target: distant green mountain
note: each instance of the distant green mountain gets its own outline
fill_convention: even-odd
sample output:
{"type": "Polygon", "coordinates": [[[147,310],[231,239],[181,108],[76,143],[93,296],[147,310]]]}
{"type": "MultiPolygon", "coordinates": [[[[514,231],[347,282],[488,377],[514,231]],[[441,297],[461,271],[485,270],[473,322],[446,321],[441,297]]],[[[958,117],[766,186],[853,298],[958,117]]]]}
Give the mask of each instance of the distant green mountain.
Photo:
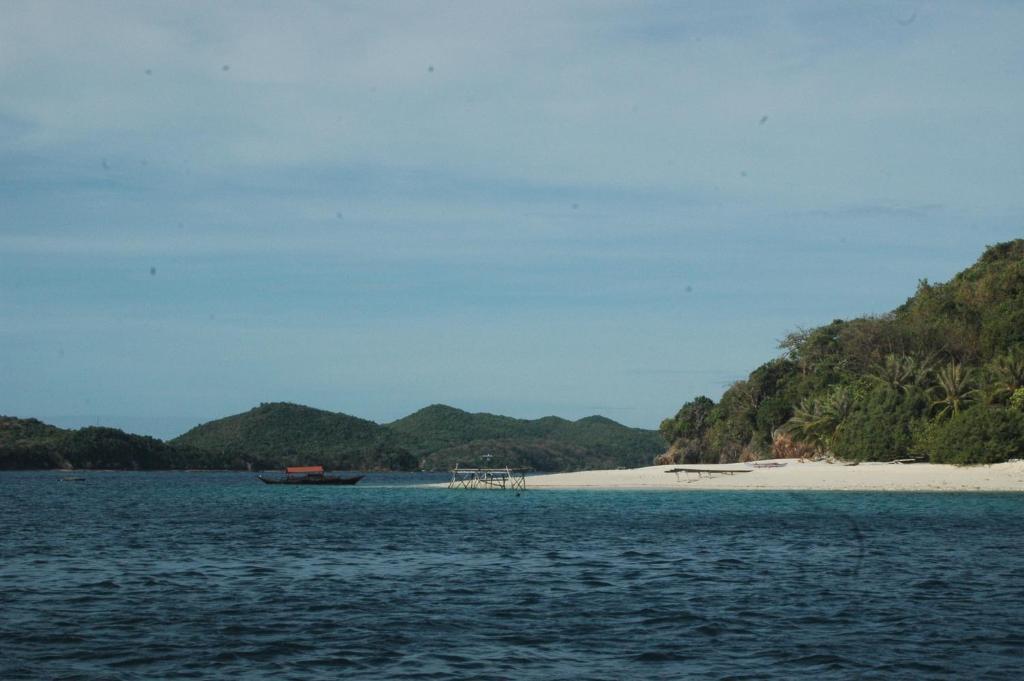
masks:
{"type": "Polygon", "coordinates": [[[520,419],[484,413],[471,413],[444,405],[432,405],[385,426],[403,436],[410,449],[422,458],[422,467],[429,469],[446,469],[457,463],[526,466],[544,471],[645,466],[666,447],[666,442],[657,432],[627,427],[599,415],[572,421],[550,416],[533,420],[520,419]]]}
{"type": "Polygon", "coordinates": [[[475,441],[525,437],[535,438],[542,437],[555,426],[567,422],[556,417],[550,417],[533,421],[485,413],[471,413],[445,405],[435,404],[424,408],[410,415],[385,425],[391,430],[401,434],[413,446],[415,451],[422,454],[475,441]]]}
{"type": "Polygon", "coordinates": [[[243,467],[242,462],[217,457],[210,454],[185,447],[174,447],[154,438],[126,433],[113,428],[89,427],[76,430],[62,429],[36,420],[0,416],[0,469],[92,468],[97,469],[146,469],[150,470],[192,467],[209,468],[232,468],[243,467]]]}
{"type": "Polygon", "coordinates": [[[66,468],[71,466],[62,454],[62,442],[70,432],[32,419],[21,419],[13,417],[0,416],[0,469],[66,468]]]}
{"type": "Polygon", "coordinates": [[[0,468],[237,469],[278,469],[288,465],[319,464],[333,470],[446,470],[456,463],[524,466],[545,471],[556,471],[646,465],[667,445],[657,432],[630,428],[596,415],[573,422],[555,417],[527,420],[489,414],[474,414],[442,405],[433,405],[386,426],[348,415],[289,403],[265,403],[249,411],[202,424],[165,443],[150,437],[127,434],[112,428],[59,429],[36,420],[0,417],[0,468]]]}
{"type": "Polygon", "coordinates": [[[290,403],[264,403],[250,411],[205,423],[170,441],[171,445],[192,447],[199,450],[245,458],[253,468],[264,469],[315,463],[337,470],[411,470],[417,468],[418,462],[409,452],[395,433],[369,420],[290,403]]]}
{"type": "Polygon", "coordinates": [[[549,440],[510,439],[478,440],[429,453],[423,460],[423,469],[441,471],[450,470],[457,465],[464,467],[523,467],[542,472],[552,472],[624,467],[620,459],[598,455],[581,447],[549,440]]]}

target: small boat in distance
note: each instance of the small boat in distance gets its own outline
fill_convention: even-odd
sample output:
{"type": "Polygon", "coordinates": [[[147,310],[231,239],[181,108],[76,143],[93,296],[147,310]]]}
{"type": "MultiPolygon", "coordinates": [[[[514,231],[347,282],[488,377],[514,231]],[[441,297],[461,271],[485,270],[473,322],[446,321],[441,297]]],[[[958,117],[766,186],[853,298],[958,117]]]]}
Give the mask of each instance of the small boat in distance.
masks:
{"type": "Polygon", "coordinates": [[[284,468],[284,477],[265,477],[261,474],[256,477],[266,484],[318,485],[354,485],[365,476],[361,475],[348,477],[326,475],[323,466],[293,466],[284,468]]]}

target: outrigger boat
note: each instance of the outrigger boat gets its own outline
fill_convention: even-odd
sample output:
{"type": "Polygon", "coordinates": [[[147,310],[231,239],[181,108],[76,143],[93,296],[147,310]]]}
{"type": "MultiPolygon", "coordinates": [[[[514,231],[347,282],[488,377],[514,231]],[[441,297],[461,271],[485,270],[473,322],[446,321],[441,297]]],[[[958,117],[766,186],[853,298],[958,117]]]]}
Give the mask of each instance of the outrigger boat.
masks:
{"type": "Polygon", "coordinates": [[[283,477],[265,477],[261,474],[256,477],[266,484],[318,485],[354,485],[365,476],[361,475],[348,477],[325,475],[323,466],[294,466],[285,468],[283,477]]]}

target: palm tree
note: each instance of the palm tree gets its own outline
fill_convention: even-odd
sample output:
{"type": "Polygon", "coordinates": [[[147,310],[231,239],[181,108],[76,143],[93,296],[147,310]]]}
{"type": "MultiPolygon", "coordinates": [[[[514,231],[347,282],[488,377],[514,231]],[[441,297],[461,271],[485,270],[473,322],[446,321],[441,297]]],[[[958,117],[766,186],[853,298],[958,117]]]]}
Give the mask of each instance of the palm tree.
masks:
{"type": "Polygon", "coordinates": [[[887,386],[899,392],[903,391],[913,384],[915,379],[915,370],[912,357],[900,356],[893,354],[887,354],[882,363],[876,365],[870,377],[876,382],[887,386]]]}
{"type": "Polygon", "coordinates": [[[877,383],[888,387],[899,393],[906,394],[917,388],[925,388],[930,381],[933,369],[933,363],[930,358],[920,361],[913,356],[888,354],[880,364],[875,365],[873,373],[868,376],[877,383]]]}
{"type": "Polygon", "coordinates": [[[834,433],[846,420],[852,410],[854,401],[852,392],[847,387],[839,387],[832,391],[822,405],[822,411],[831,428],[834,433]]]}
{"type": "Polygon", "coordinates": [[[923,359],[914,359],[916,370],[914,386],[921,390],[929,390],[934,383],[936,371],[937,357],[934,352],[923,359]]]}
{"type": "Polygon", "coordinates": [[[992,402],[999,403],[1008,400],[1013,393],[1024,386],[1024,353],[1018,347],[1006,354],[995,358],[988,366],[989,373],[994,380],[989,389],[989,398],[992,402]]]}
{"type": "Polygon", "coordinates": [[[794,440],[806,442],[819,450],[829,449],[836,434],[852,410],[853,398],[849,390],[845,388],[836,388],[824,399],[805,398],[795,410],[789,421],[783,426],[783,430],[791,435],[794,440]]]}
{"type": "Polygon", "coordinates": [[[826,447],[825,437],[827,429],[827,418],[823,412],[821,403],[818,399],[804,398],[794,410],[794,414],[781,429],[790,434],[794,440],[807,443],[820,450],[826,447]]]}
{"type": "Polygon", "coordinates": [[[935,418],[942,419],[958,414],[977,397],[978,392],[972,370],[956,362],[952,362],[935,373],[937,384],[932,392],[936,398],[932,403],[932,408],[938,408],[935,418]]]}

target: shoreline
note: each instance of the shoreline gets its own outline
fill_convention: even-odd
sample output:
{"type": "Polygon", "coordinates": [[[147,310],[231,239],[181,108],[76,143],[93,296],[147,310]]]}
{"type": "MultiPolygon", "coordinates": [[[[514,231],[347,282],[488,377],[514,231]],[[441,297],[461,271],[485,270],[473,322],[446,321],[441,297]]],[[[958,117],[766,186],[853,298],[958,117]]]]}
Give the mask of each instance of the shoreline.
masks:
{"type": "MultiPolygon", "coordinates": [[[[526,490],[693,491],[710,490],[739,491],[930,492],[1024,492],[1024,459],[996,464],[965,466],[923,463],[901,464],[885,462],[863,462],[855,464],[778,460],[756,462],[760,464],[780,464],[776,467],[755,467],[751,464],[722,464],[662,465],[628,469],[615,469],[533,474],[526,477],[526,490]],[[684,469],[677,474],[673,469],[684,469]]],[[[10,469],[0,472],[49,473],[53,475],[123,473],[257,473],[232,469],[10,469]]],[[[447,481],[415,485],[427,488],[447,488],[447,481]]],[[[413,475],[424,471],[368,471],[367,473],[405,473],[413,475]]]]}
{"type": "Polygon", "coordinates": [[[936,492],[1024,492],[1024,461],[974,466],[958,466],[926,463],[900,464],[865,462],[855,465],[833,464],[822,462],[802,462],[790,459],[773,461],[784,465],[772,468],[757,468],[744,464],[705,464],[652,466],[634,469],[602,470],[534,475],[527,477],[527,490],[557,489],[690,491],[711,490],[849,491],[936,492]],[[676,468],[692,469],[688,472],[671,473],[676,468]]]}

